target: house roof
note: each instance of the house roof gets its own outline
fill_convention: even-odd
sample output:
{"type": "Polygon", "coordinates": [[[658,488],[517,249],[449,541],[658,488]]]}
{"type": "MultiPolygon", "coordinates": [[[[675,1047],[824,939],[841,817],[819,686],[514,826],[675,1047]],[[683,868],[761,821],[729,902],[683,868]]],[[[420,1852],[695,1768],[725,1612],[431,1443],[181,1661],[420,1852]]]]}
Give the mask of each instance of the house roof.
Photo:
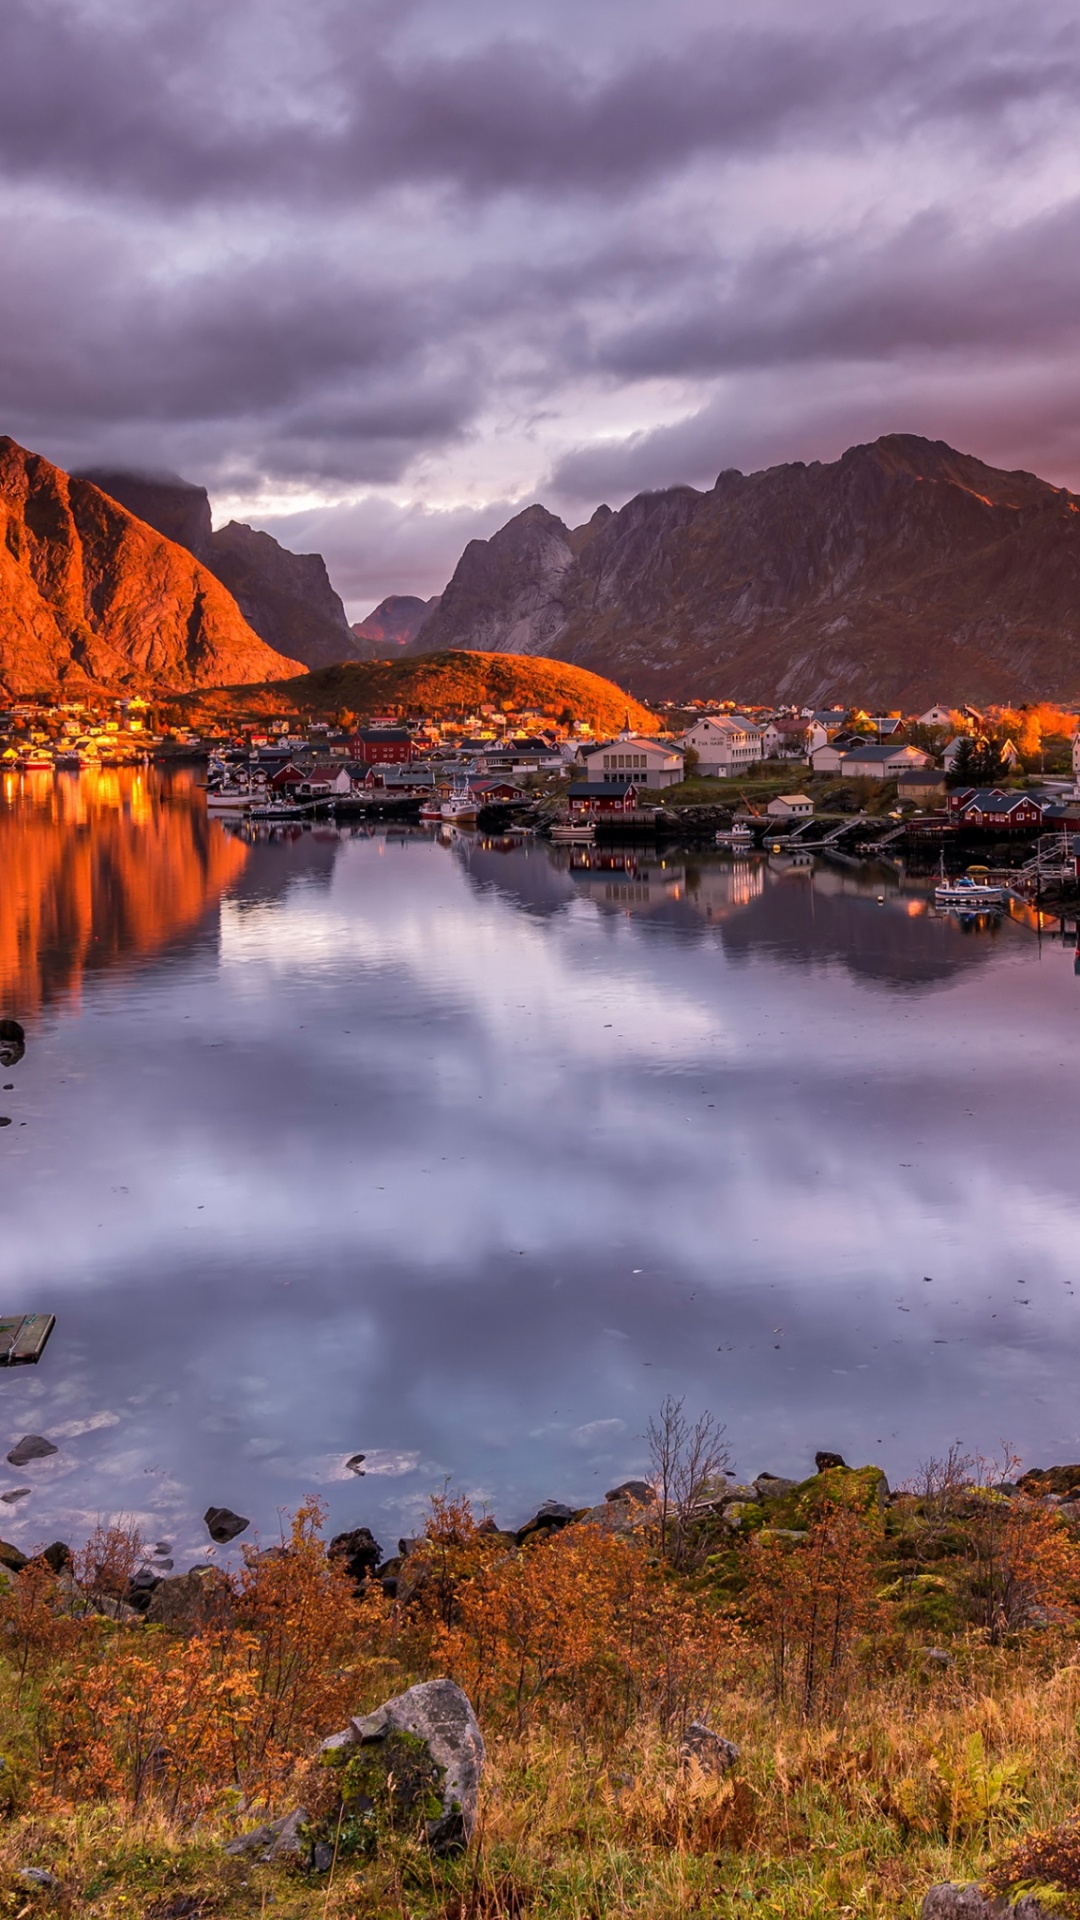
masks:
{"type": "Polygon", "coordinates": [[[943,783],[945,778],[944,771],[931,765],[919,767],[909,767],[901,769],[898,775],[898,784],[912,784],[943,783]]]}
{"type": "Polygon", "coordinates": [[[664,744],[643,736],[622,737],[582,748],[583,757],[587,759],[601,752],[610,752],[614,749],[637,751],[651,751],[667,757],[681,757],[681,749],[675,744],[664,744]]]}
{"type": "Polygon", "coordinates": [[[640,783],[631,779],[599,782],[573,782],[568,789],[568,797],[573,798],[624,797],[626,793],[637,788],[640,783]]]}
{"type": "Polygon", "coordinates": [[[878,764],[903,756],[908,757],[920,750],[909,747],[887,744],[869,744],[849,749],[844,752],[844,758],[865,761],[878,764]]]}
{"type": "Polygon", "coordinates": [[[972,790],[964,799],[962,803],[963,810],[974,809],[991,812],[1006,813],[1014,810],[1019,806],[1028,805],[1038,807],[1039,803],[1031,794],[1017,793],[995,788],[972,790]]]}

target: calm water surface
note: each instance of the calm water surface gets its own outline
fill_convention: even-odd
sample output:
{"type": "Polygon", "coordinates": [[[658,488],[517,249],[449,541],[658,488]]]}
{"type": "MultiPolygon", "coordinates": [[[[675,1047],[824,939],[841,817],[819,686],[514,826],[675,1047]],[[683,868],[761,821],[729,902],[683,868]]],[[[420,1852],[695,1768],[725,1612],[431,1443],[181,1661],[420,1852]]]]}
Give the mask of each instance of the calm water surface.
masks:
{"type": "Polygon", "coordinates": [[[248,843],[207,818],[192,779],[90,774],[8,779],[0,790],[0,1010],[27,1026],[27,1051],[0,1097],[3,1308],[55,1310],[59,1326],[40,1368],[0,1375],[0,1437],[42,1432],[60,1447],[53,1459],[0,1473],[0,1492],[30,1485],[30,1497],[0,1510],[0,1532],[24,1545],[78,1534],[97,1516],[125,1512],[185,1554],[205,1555],[202,1509],[228,1503],[273,1534],[279,1510],[318,1490],[335,1526],[368,1523],[388,1550],[448,1478],[517,1523],[546,1496],[585,1502],[644,1464],[643,1424],[669,1389],[726,1421],[735,1470],[805,1473],[822,1445],[902,1475],[954,1439],[988,1450],[1008,1439],[1032,1462],[1080,1458],[1077,1297],[1080,984],[1072,952],[1020,922],[969,934],[928,912],[926,887],[836,867],[803,870],[682,852],[604,866],[596,852],[402,832],[322,829],[248,843]],[[362,1481],[343,1467],[357,1450],[369,1456],[362,1481]]]}

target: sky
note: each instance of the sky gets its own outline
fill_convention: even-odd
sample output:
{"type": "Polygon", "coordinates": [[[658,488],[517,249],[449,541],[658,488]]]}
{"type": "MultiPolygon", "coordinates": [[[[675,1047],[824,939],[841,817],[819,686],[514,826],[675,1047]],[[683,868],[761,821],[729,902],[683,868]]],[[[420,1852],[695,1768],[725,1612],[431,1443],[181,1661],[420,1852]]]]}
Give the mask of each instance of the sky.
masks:
{"type": "Polygon", "coordinates": [[[233,516],[270,529],[290,547],[321,550],[354,618],[389,592],[438,592],[464,546],[537,498],[574,523],[647,487],[712,484],[720,469],[836,457],[847,445],[895,430],[942,437],[990,461],[1080,486],[1080,161],[1075,134],[1080,78],[1080,18],[1062,0],[875,0],[553,0],[68,0],[6,0],[0,18],[0,428],[67,467],[107,463],[178,472],[209,487],[218,523],[233,516]]]}

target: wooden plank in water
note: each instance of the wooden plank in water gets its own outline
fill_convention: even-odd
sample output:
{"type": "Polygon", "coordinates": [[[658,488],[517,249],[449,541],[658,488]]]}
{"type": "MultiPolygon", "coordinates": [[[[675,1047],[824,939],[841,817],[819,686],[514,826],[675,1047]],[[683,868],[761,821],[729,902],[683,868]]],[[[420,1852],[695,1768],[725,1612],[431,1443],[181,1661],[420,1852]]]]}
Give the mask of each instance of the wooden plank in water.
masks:
{"type": "Polygon", "coordinates": [[[55,1316],[50,1314],[28,1314],[22,1315],[0,1316],[0,1367],[37,1363],[41,1356],[55,1325],[55,1316]]]}

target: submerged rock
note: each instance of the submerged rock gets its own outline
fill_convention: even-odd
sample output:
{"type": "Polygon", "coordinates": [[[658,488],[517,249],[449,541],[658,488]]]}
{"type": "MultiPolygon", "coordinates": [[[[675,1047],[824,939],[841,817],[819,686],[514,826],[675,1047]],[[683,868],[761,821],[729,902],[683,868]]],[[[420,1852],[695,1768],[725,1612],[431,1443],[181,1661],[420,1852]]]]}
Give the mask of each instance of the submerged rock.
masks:
{"type": "Polygon", "coordinates": [[[8,1453],[6,1457],[8,1463],[14,1466],[22,1466],[34,1460],[40,1459],[56,1454],[59,1450],[56,1445],[43,1436],[30,1434],[24,1435],[8,1453]]]}
{"type": "Polygon", "coordinates": [[[323,1757],[340,1771],[341,1795],[344,1811],[369,1819],[374,1840],[381,1824],[394,1831],[412,1831],[423,1836],[432,1852],[445,1855],[465,1847],[475,1827],[480,1779],[485,1755],[484,1744],[473,1708],[461,1687],[443,1677],[414,1686],[367,1715],[354,1718],[344,1730],[323,1742],[323,1757]]]}
{"type": "Polygon", "coordinates": [[[25,1054],[25,1032],[19,1021],[3,1017],[0,1021],[0,1066],[9,1067],[19,1064],[25,1054]]]}

